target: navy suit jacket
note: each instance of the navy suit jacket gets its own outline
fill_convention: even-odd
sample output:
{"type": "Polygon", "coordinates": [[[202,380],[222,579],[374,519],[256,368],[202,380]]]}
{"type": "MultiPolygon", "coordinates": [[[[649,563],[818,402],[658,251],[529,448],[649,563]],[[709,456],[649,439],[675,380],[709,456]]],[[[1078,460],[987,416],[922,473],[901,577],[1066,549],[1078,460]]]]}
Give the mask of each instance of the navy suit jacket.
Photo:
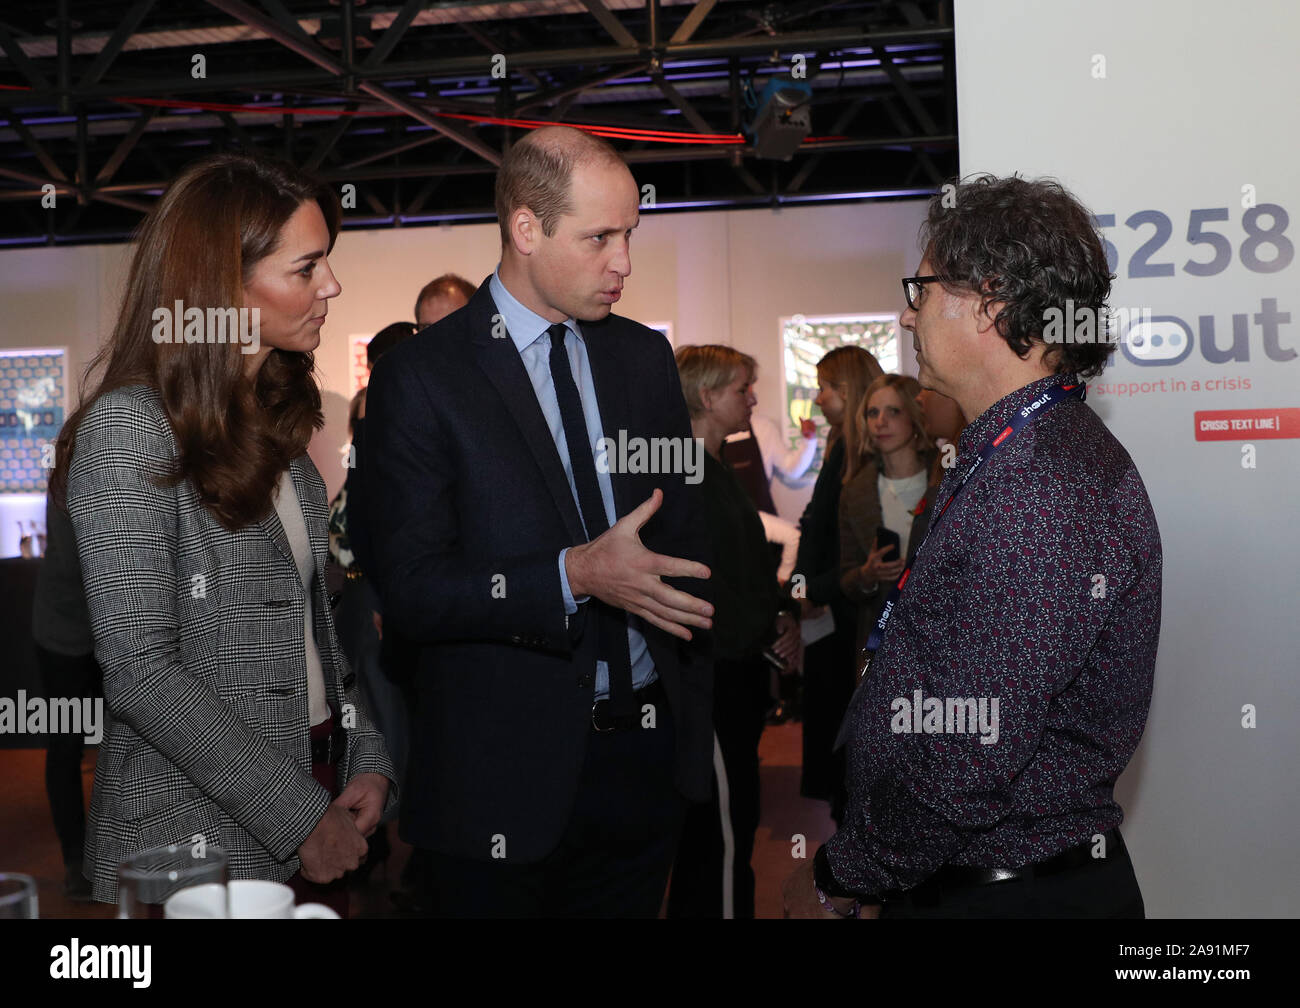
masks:
{"type": "MultiPolygon", "coordinates": [[[[586,541],[560,458],[515,343],[493,321],[497,308],[485,281],[466,306],[385,354],[374,368],[367,397],[365,484],[372,521],[375,578],[382,598],[385,624],[412,641],[418,652],[411,752],[401,829],[407,842],[458,856],[489,860],[497,835],[504,836],[509,859],[525,863],[541,860],[557,846],[574,804],[591,724],[598,631],[590,602],[566,622],[557,558],[562,549],[586,541]]],[[[692,437],[671,347],[661,333],[614,315],[582,324],[605,437],[692,437]]],[[[676,722],[676,787],[691,801],[705,801],[710,794],[712,758],[712,663],[708,634],[695,629],[690,643],[647,625],[643,632],[676,722]]],[[[709,563],[700,489],[682,476],[610,473],[617,515],[625,516],[660,487],[664,503],[640,534],[647,549],[709,563]]],[[[707,582],[687,580],[673,584],[707,599],[707,582]]]]}

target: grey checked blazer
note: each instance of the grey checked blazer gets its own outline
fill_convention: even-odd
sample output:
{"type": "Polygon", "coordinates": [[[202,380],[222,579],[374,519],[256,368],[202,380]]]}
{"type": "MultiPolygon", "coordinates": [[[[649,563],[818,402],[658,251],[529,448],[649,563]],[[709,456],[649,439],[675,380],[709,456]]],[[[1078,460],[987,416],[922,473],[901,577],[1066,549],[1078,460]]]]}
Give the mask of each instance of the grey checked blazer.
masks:
{"type": "MultiPolygon", "coordinates": [[[[87,411],[77,431],[67,490],[109,718],[106,736],[100,746],[86,840],[86,869],[96,900],[117,901],[116,869],[122,858],[142,849],[201,836],[229,852],[231,877],[285,881],[300,868],[296,853],[332,800],[311,775],[306,660],[303,637],[305,595],[286,535],[273,507],[260,522],[231,533],[201,507],[191,482],[159,490],[149,478],[178,451],[160,399],[154,389],[139,385],[107,392],[87,411]]],[[[312,594],[315,630],[329,702],[346,715],[355,712],[340,773],[340,788],[357,773],[374,772],[396,780],[383,741],[364,710],[335,633],[324,581],[327,544],[327,508],[324,483],[305,454],[290,466],[317,565],[312,594]]],[[[396,784],[391,784],[385,814],[397,803],[396,784]]]]}

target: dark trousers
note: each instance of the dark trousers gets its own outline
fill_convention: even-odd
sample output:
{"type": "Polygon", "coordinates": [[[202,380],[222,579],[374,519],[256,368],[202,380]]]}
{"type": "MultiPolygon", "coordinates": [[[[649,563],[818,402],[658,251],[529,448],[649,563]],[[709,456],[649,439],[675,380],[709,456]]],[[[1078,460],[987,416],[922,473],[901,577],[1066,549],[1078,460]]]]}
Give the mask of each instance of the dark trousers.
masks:
{"type": "Polygon", "coordinates": [[[1126,847],[1121,843],[1117,850],[1113,845],[1106,858],[1069,870],[1046,876],[924,893],[922,899],[909,894],[898,900],[884,903],[881,918],[1044,918],[1145,919],[1144,903],[1126,847]]]}
{"type": "Polygon", "coordinates": [[[573,813],[557,848],[540,862],[525,864],[511,861],[508,836],[503,858],[481,861],[426,851],[427,870],[422,903],[437,917],[478,918],[655,918],[659,913],[681,826],[685,803],[673,784],[675,729],[667,703],[657,705],[655,727],[590,734],[573,813]]]}
{"type": "Polygon", "coordinates": [[[841,618],[841,613],[836,610],[836,631],[827,637],[806,647],[804,659],[804,686],[802,750],[801,794],[805,797],[830,801],[837,822],[842,809],[845,783],[844,750],[834,751],[834,742],[853,692],[857,671],[855,667],[856,621],[841,618]]]}
{"type": "Polygon", "coordinates": [[[743,662],[715,661],[713,724],[715,733],[713,800],[689,807],[669,892],[668,913],[669,918],[753,918],[755,877],[750,863],[759,819],[759,777],[758,746],[762,734],[768,695],[767,684],[768,666],[761,660],[743,662]]]}
{"type": "MultiPolygon", "coordinates": [[[[85,814],[81,767],[84,744],[82,734],[51,734],[47,735],[45,771],[45,785],[55,831],[59,841],[65,867],[73,867],[82,863],[85,832],[85,814]]],[[[52,652],[35,643],[38,666],[47,698],[78,698],[102,696],[102,674],[93,654],[70,656],[52,652]]]]}

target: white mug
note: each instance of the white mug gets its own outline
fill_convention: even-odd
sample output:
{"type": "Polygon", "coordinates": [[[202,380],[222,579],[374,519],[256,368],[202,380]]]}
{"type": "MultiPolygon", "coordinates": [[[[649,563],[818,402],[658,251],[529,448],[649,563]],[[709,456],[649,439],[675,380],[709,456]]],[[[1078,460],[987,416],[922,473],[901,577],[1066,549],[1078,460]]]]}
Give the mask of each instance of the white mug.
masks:
{"type": "MultiPolygon", "coordinates": [[[[236,919],[339,919],[339,915],[329,907],[318,903],[311,903],[295,906],[293,890],[286,885],[270,881],[254,880],[233,880],[228,883],[229,917],[236,919]]],[[[225,918],[227,891],[220,884],[203,884],[178,891],[164,903],[164,917],[171,919],[202,919],[225,918]]]]}

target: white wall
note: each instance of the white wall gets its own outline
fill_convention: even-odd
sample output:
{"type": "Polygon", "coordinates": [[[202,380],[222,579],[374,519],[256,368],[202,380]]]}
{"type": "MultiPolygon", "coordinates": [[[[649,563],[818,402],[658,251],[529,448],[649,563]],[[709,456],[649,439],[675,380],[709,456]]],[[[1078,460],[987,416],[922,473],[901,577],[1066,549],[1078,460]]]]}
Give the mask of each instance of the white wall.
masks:
{"type": "MultiPolygon", "coordinates": [[[[1153,701],[1143,743],[1116,788],[1150,917],[1295,916],[1300,905],[1300,874],[1293,865],[1300,820],[1295,774],[1300,762],[1300,665],[1296,613],[1300,528],[1295,521],[1300,440],[1196,441],[1195,411],[1296,408],[1300,357],[1274,361],[1265,354],[1259,324],[1250,319],[1249,359],[1213,364],[1202,355],[1199,331],[1188,359],[1171,365],[1138,366],[1119,352],[1102,384],[1185,381],[1186,389],[1088,398],[1135,459],[1152,499],[1161,531],[1164,560],[1163,619],[1153,701]],[[1194,381],[1249,377],[1249,391],[1195,390],[1194,381]],[[1255,441],[1256,468],[1242,468],[1244,441],[1255,441]],[[1242,727],[1244,705],[1257,710],[1257,728],[1242,727]]],[[[1300,7],[1263,0],[1240,0],[1229,8],[1213,0],[1057,0],[1053,3],[957,0],[956,27],[962,170],[1058,176],[1097,214],[1115,213],[1117,226],[1105,232],[1119,250],[1119,274],[1112,303],[1185,319],[1195,332],[1199,315],[1215,316],[1219,346],[1228,346],[1234,313],[1259,313],[1262,298],[1275,298],[1292,319],[1280,327],[1282,348],[1300,349],[1299,259],[1274,274],[1247,270],[1241,259],[1243,185],[1254,185],[1258,202],[1280,204],[1291,215],[1286,237],[1300,243],[1300,146],[1292,104],[1300,81],[1294,50],[1300,34],[1300,7]],[[1186,242],[1191,210],[1228,207],[1230,219],[1210,226],[1230,239],[1234,259],[1215,277],[1190,276],[1183,264],[1210,260],[1209,248],[1186,242]],[[1125,227],[1129,215],[1149,208],[1169,215],[1173,233],[1151,260],[1175,264],[1172,276],[1131,277],[1129,262],[1154,229],[1125,227]]]]}
{"type": "MultiPolygon", "coordinates": [[[[755,210],[644,215],[633,240],[633,271],[618,307],[619,313],[644,322],[673,322],[676,345],[715,342],[732,343],[759,360],[758,409],[779,420],[785,395],[779,318],[790,315],[901,311],[899,278],[913,272],[917,261],[916,234],[925,209],[922,201],[755,210]]],[[[346,419],[349,395],[348,338],[412,316],[415,296],[426,281],[445,271],[459,272],[476,284],[490,274],[498,260],[499,238],[495,224],[342,233],[330,260],[344,292],[332,301],[317,357],[324,393],[327,426],[313,441],[311,452],[332,496],[344,479],[339,450],[347,442],[346,419]]],[[[0,251],[0,348],[67,344],[75,397],[76,380],[111,327],[129,253],[126,245],[0,251]]],[[[776,489],[783,512],[796,519],[806,494],[776,489]]]]}

